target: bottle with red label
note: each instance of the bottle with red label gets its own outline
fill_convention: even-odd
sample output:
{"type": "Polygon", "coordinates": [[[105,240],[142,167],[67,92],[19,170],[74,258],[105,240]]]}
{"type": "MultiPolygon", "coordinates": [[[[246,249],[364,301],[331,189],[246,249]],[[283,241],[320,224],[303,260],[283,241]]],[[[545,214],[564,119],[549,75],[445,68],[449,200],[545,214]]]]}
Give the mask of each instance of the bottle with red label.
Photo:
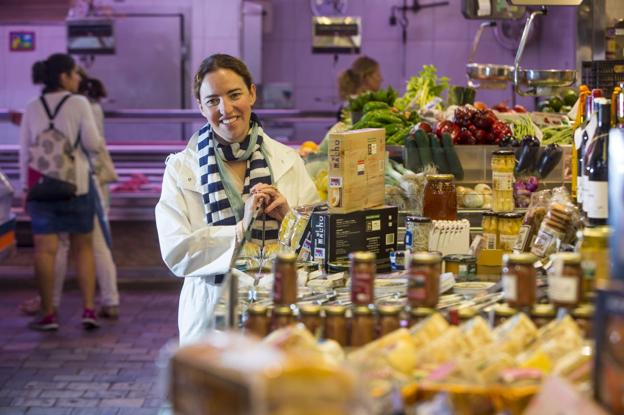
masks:
{"type": "Polygon", "coordinates": [[[376,255],[371,252],[360,251],[349,254],[350,262],[351,294],[351,301],[353,305],[368,305],[374,303],[374,284],[376,273],[376,255]]]}
{"type": "Polygon", "coordinates": [[[411,307],[423,307],[434,308],[437,306],[439,298],[440,274],[441,256],[436,254],[427,252],[418,252],[410,255],[408,270],[408,279],[407,292],[408,302],[411,307]]]}

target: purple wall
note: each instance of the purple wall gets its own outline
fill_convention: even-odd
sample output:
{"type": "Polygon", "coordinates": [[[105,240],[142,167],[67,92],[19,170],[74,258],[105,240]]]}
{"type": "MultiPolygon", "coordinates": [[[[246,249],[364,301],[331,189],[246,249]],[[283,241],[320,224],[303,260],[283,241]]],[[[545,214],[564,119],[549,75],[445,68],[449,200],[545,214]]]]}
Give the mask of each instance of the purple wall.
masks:
{"type": "MultiPolygon", "coordinates": [[[[406,50],[401,43],[401,30],[399,26],[389,26],[390,6],[402,4],[401,0],[350,0],[347,14],[362,17],[363,25],[362,52],[380,61],[385,85],[390,84],[403,93],[405,81],[402,75],[402,61],[405,53],[406,78],[420,71],[424,64],[434,64],[438,69],[438,74],[448,76],[453,84],[466,85],[465,68],[471,44],[480,22],[465,20],[461,13],[459,0],[450,0],[450,5],[425,9],[416,14],[409,13],[408,40],[406,50]]],[[[273,23],[269,33],[264,35],[264,82],[293,82],[296,109],[333,109],[339,106],[336,88],[336,79],[339,73],[350,65],[355,56],[342,55],[334,66],[333,55],[312,55],[311,50],[311,13],[308,0],[272,0],[273,23]]],[[[570,7],[551,8],[547,17],[537,17],[540,28],[536,38],[527,47],[522,66],[542,69],[551,68],[573,68],[575,64],[576,10],[570,7]]],[[[485,30],[476,60],[485,63],[513,63],[514,54],[500,46],[496,41],[492,30],[485,30]]],[[[492,105],[511,96],[510,91],[479,91],[476,98],[492,105]]],[[[314,138],[323,133],[316,126],[302,127],[297,130],[297,139],[314,138]]],[[[518,102],[532,109],[534,101],[529,98],[519,98],[518,102]]]]}

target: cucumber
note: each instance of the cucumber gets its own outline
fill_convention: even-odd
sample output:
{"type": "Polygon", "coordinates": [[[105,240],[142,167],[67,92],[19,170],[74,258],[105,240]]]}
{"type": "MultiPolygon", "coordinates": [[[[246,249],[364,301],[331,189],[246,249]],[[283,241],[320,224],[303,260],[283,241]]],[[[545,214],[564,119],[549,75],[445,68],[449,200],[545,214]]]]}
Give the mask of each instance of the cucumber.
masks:
{"type": "Polygon", "coordinates": [[[431,146],[429,142],[429,138],[426,132],[422,130],[416,130],[415,134],[416,138],[416,142],[421,162],[424,168],[428,165],[433,163],[433,160],[431,150],[431,146]]]}
{"type": "Polygon", "coordinates": [[[428,133],[430,139],[432,156],[434,164],[437,166],[438,172],[446,174],[451,172],[446,158],[445,151],[442,147],[436,135],[432,133],[428,133]]]}
{"type": "Polygon", "coordinates": [[[454,148],[451,137],[447,132],[442,135],[442,145],[445,153],[448,166],[451,173],[455,176],[455,180],[459,181],[463,180],[464,176],[464,172],[460,161],[454,148]]]}
{"type": "Polygon", "coordinates": [[[415,136],[413,134],[409,134],[409,135],[405,137],[404,154],[404,163],[405,167],[415,173],[419,173],[423,168],[420,158],[417,145],[415,136]]]}

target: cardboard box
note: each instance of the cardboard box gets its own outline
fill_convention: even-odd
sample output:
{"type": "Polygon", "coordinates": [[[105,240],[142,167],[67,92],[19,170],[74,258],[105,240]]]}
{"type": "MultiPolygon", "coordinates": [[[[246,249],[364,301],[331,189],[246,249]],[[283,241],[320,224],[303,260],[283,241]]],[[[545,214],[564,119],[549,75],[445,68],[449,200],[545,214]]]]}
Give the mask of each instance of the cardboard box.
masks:
{"type": "Polygon", "coordinates": [[[349,253],[356,251],[369,251],[376,254],[378,271],[383,272],[390,272],[390,264],[389,260],[390,252],[396,250],[397,242],[398,208],[393,206],[383,206],[374,208],[347,213],[334,213],[329,211],[321,212],[314,212],[311,219],[312,245],[314,260],[322,263],[326,270],[330,264],[348,260],[349,253]]]}
{"type": "Polygon", "coordinates": [[[329,175],[328,200],[331,211],[337,213],[346,213],[383,205],[385,192],[384,181],[385,157],[385,129],[362,129],[330,134],[328,154],[329,164],[329,175]]]}

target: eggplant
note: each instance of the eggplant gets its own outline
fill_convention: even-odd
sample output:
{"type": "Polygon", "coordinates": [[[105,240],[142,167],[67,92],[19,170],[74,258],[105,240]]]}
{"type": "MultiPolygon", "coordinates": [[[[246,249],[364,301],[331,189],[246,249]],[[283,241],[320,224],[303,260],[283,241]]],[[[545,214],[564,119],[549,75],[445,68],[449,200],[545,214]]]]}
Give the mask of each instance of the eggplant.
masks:
{"type": "Polygon", "coordinates": [[[563,155],[563,151],[559,145],[555,144],[550,144],[545,148],[540,157],[537,167],[537,172],[540,178],[544,179],[548,176],[561,160],[563,155]]]}
{"type": "Polygon", "coordinates": [[[517,155],[517,162],[515,170],[516,175],[520,175],[523,173],[530,174],[535,168],[538,162],[538,158],[540,149],[540,144],[537,138],[529,136],[525,136],[522,140],[521,147],[517,155]]]}

